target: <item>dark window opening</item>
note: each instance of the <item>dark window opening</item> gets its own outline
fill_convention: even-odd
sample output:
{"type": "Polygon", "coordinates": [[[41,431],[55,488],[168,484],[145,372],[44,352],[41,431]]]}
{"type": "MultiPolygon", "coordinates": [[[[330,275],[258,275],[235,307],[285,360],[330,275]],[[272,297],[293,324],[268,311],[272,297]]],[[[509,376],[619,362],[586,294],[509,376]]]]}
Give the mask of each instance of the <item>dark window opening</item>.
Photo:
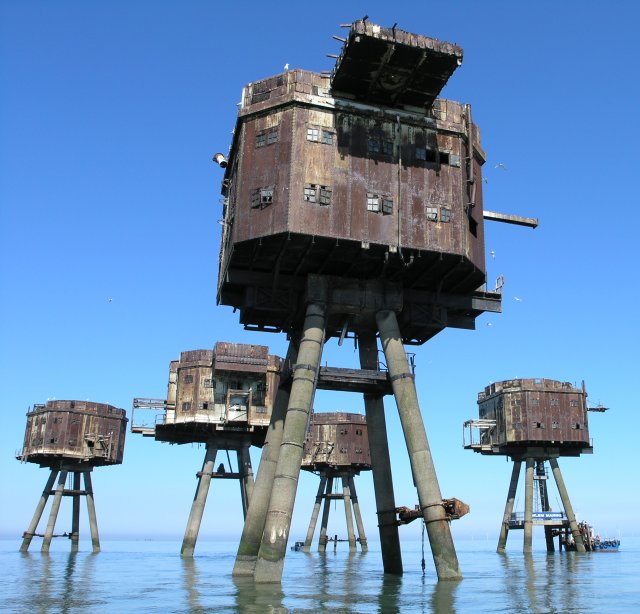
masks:
{"type": "Polygon", "coordinates": [[[340,450],[341,453],[346,453],[348,450],[348,448],[346,447],[341,447],[340,450]]]}
{"type": "Polygon", "coordinates": [[[208,408],[208,402],[205,402],[201,403],[201,409],[207,410],[208,408]]]}
{"type": "Polygon", "coordinates": [[[270,145],[278,141],[278,129],[279,128],[275,127],[270,129],[269,129],[266,134],[267,138],[267,145],[270,145]]]}
{"type": "Polygon", "coordinates": [[[394,149],[394,145],[392,141],[383,141],[382,147],[382,151],[385,155],[389,155],[389,156],[393,155],[394,149]]]}
{"type": "Polygon", "coordinates": [[[206,388],[212,388],[214,387],[214,383],[212,379],[210,378],[205,378],[203,383],[203,387],[206,388]]]}
{"type": "Polygon", "coordinates": [[[193,383],[193,375],[185,375],[183,378],[183,383],[188,384],[193,383]]]}
{"type": "Polygon", "coordinates": [[[331,132],[323,129],[322,134],[322,143],[325,144],[331,145],[333,144],[334,134],[331,132]]]}
{"type": "Polygon", "coordinates": [[[355,435],[362,435],[362,429],[356,429],[355,433],[357,434],[355,435]]]}
{"type": "Polygon", "coordinates": [[[348,434],[348,430],[345,428],[341,428],[339,433],[343,435],[348,434]]]}
{"type": "Polygon", "coordinates": [[[274,195],[275,189],[273,186],[262,188],[258,188],[253,191],[251,195],[251,208],[257,208],[261,209],[265,208],[273,203],[274,199],[274,195]]]}
{"type": "Polygon", "coordinates": [[[539,422],[535,422],[534,426],[536,427],[534,428],[544,428],[544,427],[543,423],[539,422]]]}
{"type": "Polygon", "coordinates": [[[392,213],[393,207],[393,201],[391,198],[387,197],[382,197],[382,211],[383,215],[387,215],[392,213]]]}
{"type": "Polygon", "coordinates": [[[304,191],[304,201],[309,202],[316,202],[316,192],[317,184],[305,184],[304,191]]]}
{"type": "Polygon", "coordinates": [[[379,139],[375,139],[371,138],[369,139],[368,140],[368,152],[371,154],[379,153],[380,151],[380,143],[379,139]]]}
{"type": "Polygon", "coordinates": [[[327,186],[319,186],[319,201],[320,205],[327,205],[331,204],[331,198],[332,190],[327,186]]]}
{"type": "Polygon", "coordinates": [[[440,164],[449,165],[449,153],[440,151],[439,154],[440,160],[440,164]]]}
{"type": "Polygon", "coordinates": [[[182,405],[182,411],[185,412],[192,410],[191,409],[191,402],[183,402],[182,405]]]}
{"type": "Polygon", "coordinates": [[[441,207],[440,216],[441,223],[442,222],[450,222],[452,217],[452,213],[451,209],[443,207],[441,207]]]}

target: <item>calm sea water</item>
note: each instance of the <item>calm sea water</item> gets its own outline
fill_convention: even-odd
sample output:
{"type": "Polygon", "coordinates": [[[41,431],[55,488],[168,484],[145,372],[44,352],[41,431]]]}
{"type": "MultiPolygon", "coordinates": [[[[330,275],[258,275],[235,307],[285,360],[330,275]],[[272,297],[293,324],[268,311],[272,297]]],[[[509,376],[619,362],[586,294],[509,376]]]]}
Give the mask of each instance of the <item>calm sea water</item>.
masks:
{"type": "Polygon", "coordinates": [[[508,612],[575,613],[640,612],[640,540],[625,540],[619,553],[556,553],[548,556],[543,550],[528,556],[516,551],[497,556],[492,542],[455,542],[465,580],[454,583],[437,583],[429,551],[425,575],[421,568],[421,543],[403,543],[404,577],[398,578],[383,577],[379,550],[374,543],[369,553],[350,555],[344,549],[322,555],[316,553],[288,552],[282,586],[261,585],[231,579],[236,545],[232,543],[199,542],[194,560],[182,560],[179,555],[180,542],[122,541],[103,542],[103,551],[96,555],[83,551],[70,555],[67,540],[59,540],[48,556],[39,553],[39,542],[34,541],[32,554],[18,554],[19,541],[0,541],[0,611],[13,613],[144,612],[226,612],[230,613],[341,612],[367,613],[460,612],[508,612]]]}

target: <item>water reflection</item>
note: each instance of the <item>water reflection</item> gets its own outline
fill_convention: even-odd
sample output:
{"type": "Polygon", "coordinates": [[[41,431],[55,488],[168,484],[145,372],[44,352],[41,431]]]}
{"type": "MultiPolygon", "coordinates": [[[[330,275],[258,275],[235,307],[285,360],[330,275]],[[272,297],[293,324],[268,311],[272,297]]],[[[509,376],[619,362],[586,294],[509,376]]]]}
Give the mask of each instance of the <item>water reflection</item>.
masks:
{"type": "Polygon", "coordinates": [[[198,589],[199,583],[199,575],[196,560],[192,557],[181,557],[183,577],[183,584],[190,612],[203,612],[204,608],[201,603],[201,595],[198,589]]]}
{"type": "Polygon", "coordinates": [[[525,553],[518,555],[500,554],[504,592],[510,604],[517,610],[540,612],[567,611],[580,611],[582,601],[579,587],[580,567],[590,555],[572,552],[555,554],[551,553],[525,553]]]}
{"type": "Polygon", "coordinates": [[[442,582],[436,582],[430,600],[431,606],[431,611],[437,613],[448,613],[455,614],[456,610],[455,605],[455,595],[460,586],[461,582],[457,581],[446,581],[442,582]]]}
{"type": "Polygon", "coordinates": [[[236,587],[235,602],[237,612],[248,613],[263,614],[267,613],[274,614],[283,614],[289,611],[283,604],[284,594],[280,584],[276,583],[272,584],[256,584],[251,577],[234,577],[233,581],[236,587]]]}
{"type": "Polygon", "coordinates": [[[24,572],[22,583],[14,587],[14,594],[25,611],[46,614],[54,610],[65,613],[97,604],[95,592],[87,592],[87,587],[92,586],[93,581],[94,555],[74,553],[40,553],[36,554],[24,553],[21,556],[24,572]]]}

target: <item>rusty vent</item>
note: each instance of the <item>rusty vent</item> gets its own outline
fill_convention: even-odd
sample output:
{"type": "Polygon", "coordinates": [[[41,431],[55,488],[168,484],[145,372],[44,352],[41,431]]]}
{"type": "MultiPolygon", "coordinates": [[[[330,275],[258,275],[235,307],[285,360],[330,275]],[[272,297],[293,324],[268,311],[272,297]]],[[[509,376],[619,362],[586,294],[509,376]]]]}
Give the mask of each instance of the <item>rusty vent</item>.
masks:
{"type": "Polygon", "coordinates": [[[384,28],[366,21],[354,21],[333,72],[331,82],[333,95],[343,93],[353,96],[358,100],[394,107],[409,105],[416,107],[430,107],[454,71],[462,63],[463,51],[458,46],[431,38],[406,32],[397,28],[384,28]]]}

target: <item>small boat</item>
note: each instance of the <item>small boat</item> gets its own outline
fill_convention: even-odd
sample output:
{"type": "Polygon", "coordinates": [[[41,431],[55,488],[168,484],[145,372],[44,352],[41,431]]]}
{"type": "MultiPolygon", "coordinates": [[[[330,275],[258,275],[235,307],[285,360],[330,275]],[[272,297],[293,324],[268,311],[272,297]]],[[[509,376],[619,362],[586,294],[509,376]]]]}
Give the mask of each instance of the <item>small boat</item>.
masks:
{"type": "Polygon", "coordinates": [[[619,549],[620,543],[619,539],[606,538],[604,539],[596,537],[593,542],[592,550],[595,552],[617,552],[619,549]]]}
{"type": "Polygon", "coordinates": [[[296,541],[294,545],[292,547],[291,545],[291,550],[296,551],[302,551],[304,547],[304,542],[302,541],[296,541]]]}

